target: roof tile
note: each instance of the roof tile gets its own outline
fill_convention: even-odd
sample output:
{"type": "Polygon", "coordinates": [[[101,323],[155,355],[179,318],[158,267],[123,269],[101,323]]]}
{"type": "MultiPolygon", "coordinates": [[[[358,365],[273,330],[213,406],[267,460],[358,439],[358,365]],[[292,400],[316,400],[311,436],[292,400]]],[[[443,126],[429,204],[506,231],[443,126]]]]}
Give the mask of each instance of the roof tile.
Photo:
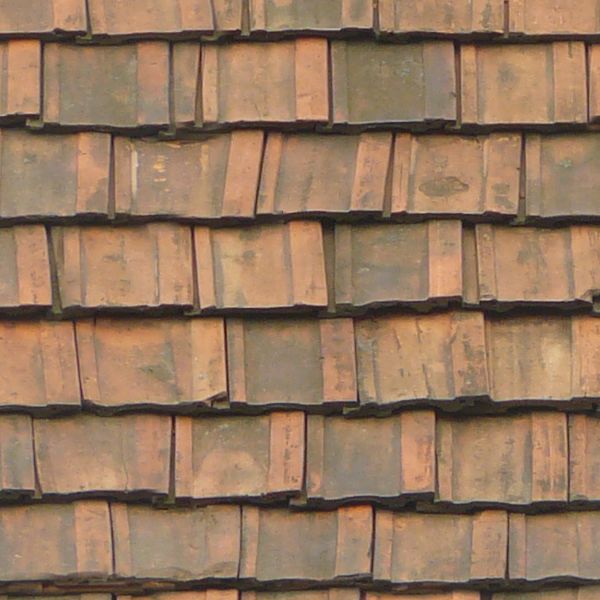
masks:
{"type": "Polygon", "coordinates": [[[570,487],[570,501],[597,501],[600,497],[600,419],[581,414],[569,415],[570,487]]]}
{"type": "Polygon", "coordinates": [[[251,227],[211,229],[207,227],[195,227],[194,236],[200,304],[200,309],[264,309],[294,307],[327,307],[327,290],[325,278],[322,231],[320,223],[309,221],[295,221],[286,224],[260,225],[251,227]]]}
{"type": "Polygon", "coordinates": [[[360,600],[360,590],[348,588],[333,588],[326,590],[315,590],[268,592],[254,592],[250,591],[241,593],[241,600],[360,600]]]}
{"type": "Polygon", "coordinates": [[[507,528],[507,513],[491,510],[471,515],[398,513],[378,511],[376,515],[376,533],[374,564],[374,580],[398,583],[437,582],[457,583],[484,580],[499,580],[504,578],[506,566],[507,528]],[[435,536],[430,535],[435,530],[435,536]]]}
{"type": "Polygon", "coordinates": [[[35,475],[33,449],[32,426],[31,418],[25,415],[14,414],[0,416],[0,496],[32,496],[35,491],[35,475]]]}
{"type": "Polygon", "coordinates": [[[365,596],[365,600],[480,600],[480,596],[479,592],[471,591],[452,591],[447,592],[424,594],[402,594],[401,596],[389,593],[367,592],[365,596]]]}
{"type": "Polygon", "coordinates": [[[304,415],[300,412],[274,412],[263,416],[194,419],[190,417],[176,417],[176,459],[175,496],[203,499],[271,496],[301,492],[304,467],[304,415]]]}
{"type": "Polygon", "coordinates": [[[589,117],[591,121],[596,122],[600,121],[600,44],[593,44],[588,46],[588,76],[589,98],[589,117]]]}
{"type": "Polygon", "coordinates": [[[32,40],[8,40],[0,43],[0,95],[0,117],[34,116],[40,114],[41,46],[40,41],[32,40]]]}
{"type": "Polygon", "coordinates": [[[402,45],[389,45],[358,41],[333,41],[331,46],[333,89],[333,121],[337,124],[367,124],[454,121],[456,117],[456,83],[454,49],[450,41],[432,41],[402,45]]]}
{"type": "Polygon", "coordinates": [[[83,393],[86,401],[97,406],[115,409],[128,407],[161,406],[180,407],[211,402],[226,397],[224,326],[222,320],[217,318],[183,320],[167,319],[147,319],[143,320],[103,319],[77,322],[76,328],[83,393]]]}
{"type": "Polygon", "coordinates": [[[128,45],[112,46],[93,46],[85,47],[66,44],[48,43],[44,49],[44,104],[43,119],[45,123],[72,126],[103,126],[121,128],[131,128],[143,126],[161,126],[169,124],[169,44],[162,41],[148,41],[128,45]]]}
{"type": "Polygon", "coordinates": [[[431,411],[409,411],[384,419],[346,419],[342,417],[313,415],[308,416],[307,443],[307,495],[309,500],[373,499],[390,500],[408,499],[417,496],[430,496],[434,493],[435,455],[435,414],[431,411]],[[387,448],[384,454],[379,451],[383,447],[387,448]],[[375,468],[374,457],[377,463],[375,468]]]}
{"type": "Polygon", "coordinates": [[[369,576],[371,569],[371,543],[373,527],[372,508],[367,506],[357,506],[342,508],[335,511],[294,513],[284,509],[262,509],[244,505],[241,560],[239,578],[250,578],[258,581],[299,580],[325,582],[351,577],[355,579],[369,576]]]}
{"type": "Polygon", "coordinates": [[[509,32],[530,35],[565,35],[576,36],[586,34],[595,34],[600,33],[600,2],[596,0],[585,0],[578,4],[578,10],[574,10],[569,0],[510,0],[509,23],[509,32]]]}
{"type": "Polygon", "coordinates": [[[442,502],[459,503],[495,503],[525,505],[538,502],[568,502],[568,459],[567,422],[565,414],[544,412],[533,412],[524,415],[462,418],[441,417],[437,421],[438,485],[436,499],[442,502]]]}
{"type": "Polygon", "coordinates": [[[191,307],[193,303],[192,238],[190,229],[173,223],[155,223],[147,225],[118,227],[97,226],[81,227],[57,227],[52,229],[52,244],[57,267],[61,304],[64,309],[94,309],[126,307],[130,308],[191,307]]]}
{"type": "Polygon", "coordinates": [[[106,418],[89,415],[81,415],[59,419],[35,419],[33,423],[35,442],[36,464],[42,495],[97,494],[150,496],[167,495],[169,488],[169,468],[171,437],[171,417],[146,414],[106,418]]]}
{"type": "Polygon", "coordinates": [[[132,600],[136,598],[139,600],[239,600],[239,594],[238,590],[230,589],[208,589],[204,590],[162,592],[140,596],[118,595],[116,600],[132,600]]]}
{"type": "Polygon", "coordinates": [[[468,45],[461,46],[461,70],[462,124],[493,125],[586,123],[587,119],[587,101],[585,45],[581,42],[557,42],[544,44],[484,45],[480,46],[468,45]]]}
{"type": "Polygon", "coordinates": [[[0,5],[0,34],[64,33],[79,34],[86,32],[86,17],[85,0],[30,0],[22,4],[16,3],[12,0],[1,0],[0,5]]]}
{"type": "Polygon", "coordinates": [[[232,578],[237,576],[240,549],[241,509],[236,506],[213,506],[202,508],[161,510],[138,505],[116,503],[111,505],[115,559],[115,575],[122,577],[132,577],[138,579],[164,579],[180,581],[191,580],[232,578]]]}
{"type": "Polygon", "coordinates": [[[534,592],[514,592],[496,593],[492,595],[491,600],[595,600],[600,592],[600,586],[588,586],[577,588],[569,588],[554,590],[546,590],[534,592]]]}

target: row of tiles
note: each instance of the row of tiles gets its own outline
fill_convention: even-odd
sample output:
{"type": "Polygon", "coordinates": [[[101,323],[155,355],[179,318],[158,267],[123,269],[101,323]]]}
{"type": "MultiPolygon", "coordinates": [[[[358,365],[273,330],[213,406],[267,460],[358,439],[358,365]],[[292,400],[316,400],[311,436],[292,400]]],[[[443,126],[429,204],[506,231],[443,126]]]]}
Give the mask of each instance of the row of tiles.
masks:
{"type": "Polygon", "coordinates": [[[0,582],[71,579],[89,581],[122,579],[184,581],[229,581],[235,579],[268,583],[297,581],[306,583],[344,581],[402,584],[442,584],[537,582],[560,580],[590,582],[600,580],[600,557],[596,549],[600,531],[600,511],[586,511],[526,515],[491,509],[470,515],[393,512],[360,505],[329,511],[292,511],[288,509],[230,505],[215,505],[198,508],[158,509],[137,505],[82,499],[70,504],[43,504],[0,508],[0,582]]]}
{"type": "Polygon", "coordinates": [[[35,126],[50,125],[84,128],[188,127],[199,128],[239,124],[279,124],[360,126],[398,124],[487,126],[500,125],[582,125],[600,119],[600,45],[577,42],[455,46],[451,41],[431,41],[407,44],[380,44],[370,41],[348,41],[302,38],[278,42],[236,42],[224,45],[187,42],[148,41],[119,46],[81,46],[53,43],[42,44],[36,40],[10,40],[0,44],[0,86],[1,90],[0,117],[33,117],[35,126]]]}
{"type": "Polygon", "coordinates": [[[193,418],[146,414],[105,417],[85,415],[51,419],[32,419],[24,414],[0,416],[0,495],[4,497],[33,497],[47,499],[68,495],[139,499],[166,499],[198,502],[294,499],[293,503],[325,507],[345,501],[372,501],[395,506],[422,499],[421,511],[433,500],[433,508],[489,506],[538,507],[549,504],[600,502],[600,418],[583,415],[541,411],[509,416],[447,417],[428,410],[414,410],[383,418],[346,418],[339,416],[304,415],[300,412],[274,412],[267,415],[193,418]]]}
{"type": "Polygon", "coordinates": [[[491,398],[497,407],[534,404],[571,407],[595,403],[600,397],[598,365],[600,358],[600,319],[587,316],[531,316],[491,319],[478,312],[455,312],[416,316],[380,316],[367,319],[249,319],[194,318],[190,319],[101,319],[72,322],[0,321],[0,407],[32,411],[78,409],[83,402],[101,412],[153,407],[180,413],[194,408],[237,409],[296,407],[311,411],[362,408],[385,409],[425,403],[456,409],[455,400],[474,402],[491,398]]]}
{"type": "Polygon", "coordinates": [[[336,224],[335,229],[324,229],[319,221],[301,221],[220,228],[195,227],[169,222],[121,226],[104,225],[70,226],[17,225],[0,229],[0,308],[15,311],[53,308],[71,314],[94,311],[155,310],[218,312],[247,311],[327,311],[338,314],[359,313],[370,307],[405,306],[425,309],[452,304],[498,310],[524,306],[593,307],[600,288],[600,225],[576,225],[558,228],[543,228],[480,224],[472,228],[456,220],[438,220],[409,224],[387,223],[336,224]]]}

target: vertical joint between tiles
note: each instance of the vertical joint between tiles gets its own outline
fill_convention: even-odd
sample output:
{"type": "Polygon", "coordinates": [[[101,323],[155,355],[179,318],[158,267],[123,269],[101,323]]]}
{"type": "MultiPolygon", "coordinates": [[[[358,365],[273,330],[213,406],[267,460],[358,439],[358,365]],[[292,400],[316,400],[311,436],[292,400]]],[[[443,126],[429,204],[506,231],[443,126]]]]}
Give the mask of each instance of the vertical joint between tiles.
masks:
{"type": "Polygon", "coordinates": [[[265,164],[266,151],[268,139],[269,134],[264,130],[262,132],[262,142],[259,166],[258,172],[257,183],[254,196],[254,200],[253,211],[252,210],[253,217],[256,217],[258,208],[258,202],[263,176],[265,164]]]}
{"type": "Polygon", "coordinates": [[[379,0],[372,0],[372,9],[373,11],[372,18],[374,33],[376,37],[381,34],[379,14],[379,0]]]}
{"type": "Polygon", "coordinates": [[[91,19],[90,0],[84,0],[85,17],[86,23],[86,37],[92,37],[91,19]]]}
{"type": "Polygon", "coordinates": [[[590,47],[588,43],[584,43],[585,61],[585,74],[586,96],[586,119],[587,123],[590,123],[592,115],[591,102],[591,75],[590,60],[591,62],[590,47]]]}
{"type": "Polygon", "coordinates": [[[461,129],[462,125],[462,78],[461,55],[460,43],[454,41],[454,50],[455,72],[456,82],[455,86],[456,94],[456,127],[461,129]]]}
{"type": "Polygon", "coordinates": [[[196,234],[194,226],[190,226],[191,236],[192,271],[193,310],[196,311],[200,311],[200,293],[199,288],[198,265],[198,260],[196,248],[196,242],[195,238],[196,234]]]}
{"type": "Polygon", "coordinates": [[[527,169],[526,156],[527,135],[524,131],[521,136],[519,181],[518,200],[516,223],[524,223],[526,220],[527,211],[526,202],[526,187],[527,183],[526,174],[527,169]]]}
{"type": "Polygon", "coordinates": [[[71,322],[73,332],[73,336],[75,352],[75,364],[77,372],[77,377],[79,392],[79,396],[81,407],[83,408],[85,400],[84,395],[84,387],[83,382],[81,362],[81,358],[79,348],[79,343],[78,339],[76,326],[75,322],[71,322]]]}
{"type": "Polygon", "coordinates": [[[174,134],[176,130],[175,99],[175,88],[174,65],[174,42],[170,42],[168,48],[168,102],[169,128],[170,132],[174,134]]]}
{"type": "Polygon", "coordinates": [[[111,553],[111,565],[112,573],[116,575],[117,568],[116,550],[115,527],[113,512],[113,505],[109,502],[108,510],[109,514],[110,539],[111,553]]]}
{"type": "Polygon", "coordinates": [[[62,314],[62,309],[58,278],[58,271],[52,238],[52,227],[48,225],[45,226],[48,251],[48,256],[50,273],[50,277],[52,301],[51,312],[54,314],[62,314]]]}
{"type": "Polygon", "coordinates": [[[34,498],[40,499],[42,496],[42,489],[40,481],[38,463],[36,451],[35,429],[34,424],[34,417],[30,417],[30,422],[31,431],[32,453],[33,462],[34,480],[34,498]]]}
{"type": "Polygon", "coordinates": [[[176,504],[175,474],[176,464],[176,415],[171,415],[171,431],[170,444],[169,467],[169,485],[167,501],[168,504],[176,504]]]}
{"type": "Polygon", "coordinates": [[[393,182],[393,174],[395,157],[396,141],[396,134],[393,134],[392,136],[386,175],[384,190],[384,194],[382,216],[386,219],[391,218],[392,208],[393,182]]]}
{"type": "Polygon", "coordinates": [[[107,214],[109,220],[114,220],[116,215],[116,180],[115,176],[116,168],[115,140],[113,135],[111,135],[109,152],[110,152],[109,162],[108,183],[108,201],[107,214]]]}
{"type": "Polygon", "coordinates": [[[508,37],[510,30],[510,4],[509,0],[504,0],[503,5],[503,21],[504,19],[503,28],[504,31],[503,34],[504,37],[508,37]]]}
{"type": "Polygon", "coordinates": [[[332,44],[329,39],[326,41],[327,45],[327,61],[328,95],[328,125],[332,127],[334,120],[334,96],[333,69],[332,44]]]}

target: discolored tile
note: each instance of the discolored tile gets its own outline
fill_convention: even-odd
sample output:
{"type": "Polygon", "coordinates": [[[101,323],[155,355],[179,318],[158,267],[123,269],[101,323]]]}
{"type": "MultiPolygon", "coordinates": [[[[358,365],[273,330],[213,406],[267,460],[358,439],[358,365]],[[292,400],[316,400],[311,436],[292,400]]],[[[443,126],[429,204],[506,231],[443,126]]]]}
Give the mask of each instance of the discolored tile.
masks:
{"type": "MultiPolygon", "coordinates": [[[[39,115],[41,110],[40,100],[41,62],[42,49],[39,41],[26,39],[0,41],[0,118],[30,117],[39,115]]],[[[0,11],[6,15],[5,11],[0,11]]]]}
{"type": "Polygon", "coordinates": [[[600,3],[596,0],[585,0],[577,4],[577,10],[573,10],[573,5],[567,0],[510,0],[509,32],[531,36],[539,35],[576,36],[590,34],[596,34],[600,32],[600,3]]]}
{"type": "Polygon", "coordinates": [[[26,3],[19,4],[11,0],[0,0],[0,34],[8,34],[12,35],[23,34],[28,35],[33,34],[54,33],[83,34],[86,30],[86,13],[85,0],[30,0],[26,3]]]}
{"type": "Polygon", "coordinates": [[[583,414],[569,415],[569,470],[570,500],[588,502],[600,500],[600,419],[583,414]]]}
{"type": "Polygon", "coordinates": [[[32,429],[32,422],[29,416],[17,414],[0,416],[0,496],[9,498],[33,496],[36,490],[36,476],[34,463],[32,429]]]}

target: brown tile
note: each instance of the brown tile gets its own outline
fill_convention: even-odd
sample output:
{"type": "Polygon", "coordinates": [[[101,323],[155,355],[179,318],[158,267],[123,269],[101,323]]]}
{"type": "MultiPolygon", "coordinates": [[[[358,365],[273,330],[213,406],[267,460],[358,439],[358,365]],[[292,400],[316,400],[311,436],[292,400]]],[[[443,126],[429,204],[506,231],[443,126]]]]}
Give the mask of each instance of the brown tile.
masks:
{"type": "Polygon", "coordinates": [[[567,419],[564,414],[552,412],[533,412],[523,415],[462,418],[441,417],[437,419],[436,437],[438,465],[437,500],[456,504],[491,503],[526,505],[538,502],[568,502],[568,460],[567,419]]]}
{"type": "Polygon", "coordinates": [[[461,46],[461,65],[462,123],[467,124],[487,125],[502,124],[528,124],[535,125],[573,123],[585,123],[587,119],[585,48],[583,42],[554,42],[556,43],[477,46],[469,45],[461,46]]]}
{"type": "Polygon", "coordinates": [[[31,417],[24,415],[13,414],[15,415],[1,415],[0,420],[0,496],[31,496],[35,491],[35,476],[31,417]]]}
{"type": "Polygon", "coordinates": [[[591,121],[596,122],[600,119],[600,44],[587,45],[588,53],[588,77],[589,99],[589,117],[591,121]]]}
{"type": "Polygon", "coordinates": [[[546,589],[542,591],[532,592],[516,592],[496,593],[492,595],[491,600],[596,600],[600,592],[600,586],[586,586],[586,587],[551,590],[546,589]]]}
{"type": "Polygon", "coordinates": [[[116,213],[134,216],[161,216],[208,219],[233,218],[253,218],[254,214],[263,143],[263,133],[256,131],[236,131],[232,133],[211,136],[195,141],[177,141],[159,142],[141,139],[115,138],[115,195],[116,213]]]}
{"type": "Polygon", "coordinates": [[[226,323],[227,338],[228,376],[230,399],[232,403],[255,405],[307,406],[334,403],[353,403],[357,400],[353,321],[344,318],[327,320],[311,319],[228,319],[226,323]]]}
{"type": "Polygon", "coordinates": [[[98,226],[80,227],[57,227],[52,229],[52,244],[57,267],[61,304],[64,309],[84,308],[93,309],[128,307],[132,308],[183,307],[191,308],[193,303],[192,260],[192,242],[191,229],[174,223],[154,223],[148,225],[117,227],[98,226]]]}
{"type": "Polygon", "coordinates": [[[376,511],[376,531],[373,580],[407,583],[429,582],[434,583],[458,583],[485,580],[500,580],[505,577],[507,536],[507,514],[502,511],[489,510],[470,515],[398,513],[376,511]]]}
{"type": "Polygon", "coordinates": [[[163,510],[137,505],[111,504],[115,560],[115,574],[120,577],[130,577],[138,579],[165,579],[177,581],[232,578],[237,576],[240,551],[241,507],[224,505],[193,509],[175,509],[163,510]]]}
{"type": "Polygon", "coordinates": [[[205,590],[162,592],[141,596],[118,595],[115,600],[206,600],[239,600],[239,591],[231,589],[207,589],[205,590]]]}
{"type": "Polygon", "coordinates": [[[194,238],[200,309],[266,309],[300,307],[325,307],[327,303],[322,231],[320,223],[312,221],[296,221],[285,224],[259,225],[248,227],[211,229],[207,227],[195,227],[194,238]]]}
{"type": "Polygon", "coordinates": [[[392,140],[391,133],[379,132],[356,135],[329,135],[272,133],[268,135],[257,203],[257,214],[298,214],[361,213],[365,212],[382,213],[386,194],[386,180],[388,173],[392,140]]]}
{"type": "Polygon", "coordinates": [[[370,41],[333,41],[331,46],[333,89],[333,120],[335,124],[407,123],[423,121],[454,121],[456,117],[456,82],[453,43],[444,41],[432,41],[401,45],[375,44],[370,41]]]}
{"type": "Polygon", "coordinates": [[[169,469],[171,437],[171,417],[164,415],[143,414],[114,417],[101,417],[90,415],[81,415],[58,419],[34,419],[34,426],[36,466],[42,495],[95,494],[150,496],[166,495],[169,490],[169,469]]]}
{"type": "Polygon", "coordinates": [[[304,472],[304,414],[300,412],[273,412],[268,415],[245,417],[226,417],[206,418],[176,417],[176,445],[175,496],[201,499],[274,496],[301,492],[304,472]]]}
{"type": "Polygon", "coordinates": [[[45,123],[76,126],[107,126],[121,128],[131,128],[150,125],[159,126],[169,124],[168,88],[169,78],[169,47],[166,41],[151,41],[119,46],[80,46],[50,43],[44,46],[44,106],[43,119],[45,123]]]}
{"type": "Polygon", "coordinates": [[[558,578],[589,580],[598,580],[600,573],[600,556],[597,551],[597,541],[600,535],[600,512],[594,511],[535,515],[511,514],[509,518],[509,562],[508,577],[513,580],[537,581],[558,578]]]}
{"type": "Polygon", "coordinates": [[[283,591],[277,592],[254,592],[250,591],[241,593],[241,600],[360,600],[360,590],[348,588],[333,588],[326,590],[283,591]]]}
{"type": "Polygon", "coordinates": [[[73,34],[81,34],[86,32],[86,21],[85,0],[30,0],[26,3],[17,3],[10,0],[3,0],[0,4],[0,34],[66,33],[73,34]]]}
{"type": "Polygon", "coordinates": [[[448,592],[423,594],[406,594],[398,595],[389,593],[367,592],[365,596],[365,600],[480,600],[480,596],[479,592],[471,591],[452,591],[448,592]]]}
{"type": "Polygon", "coordinates": [[[510,0],[509,21],[509,32],[528,35],[580,35],[600,33],[600,2],[596,0],[585,0],[577,4],[577,10],[573,10],[573,6],[569,0],[510,0]]]}
{"type": "Polygon", "coordinates": [[[356,342],[359,394],[361,404],[390,404],[422,400],[447,401],[459,398],[486,396],[489,392],[486,364],[484,325],[483,314],[474,312],[453,312],[419,316],[406,315],[383,316],[356,321],[356,342]]]}
{"type": "Polygon", "coordinates": [[[107,502],[94,500],[76,502],[69,504],[55,504],[20,506],[5,506],[0,509],[0,581],[52,580],[66,577],[82,579],[106,579],[112,572],[112,555],[109,510],[107,502]]]}
{"type": "Polygon", "coordinates": [[[242,543],[239,577],[260,581],[297,580],[324,582],[347,578],[357,579],[370,576],[371,566],[373,519],[371,506],[357,506],[341,508],[336,511],[304,512],[291,512],[286,509],[261,509],[249,506],[243,506],[242,543]]]}
{"type": "Polygon", "coordinates": [[[0,406],[7,408],[26,408],[37,409],[67,407],[79,407],[81,401],[79,388],[78,371],[73,326],[67,322],[51,322],[1,321],[0,326],[0,406]]]}
{"type": "Polygon", "coordinates": [[[76,326],[78,349],[83,393],[85,401],[104,408],[138,407],[158,405],[176,407],[202,404],[225,398],[226,392],[224,326],[221,318],[184,319],[168,319],[98,319],[94,321],[79,321],[76,326]]]}
{"type": "Polygon", "coordinates": [[[570,500],[587,502],[600,500],[600,419],[582,414],[569,415],[569,438],[570,500]]]}
{"type": "Polygon", "coordinates": [[[107,215],[109,196],[110,135],[101,133],[85,133],[62,135],[33,134],[15,129],[5,129],[0,132],[0,215],[4,218],[24,218],[69,217],[77,215],[107,215]]]}
{"type": "Polygon", "coordinates": [[[370,418],[360,419],[347,419],[343,417],[314,415],[308,416],[307,442],[307,495],[309,500],[322,501],[353,499],[401,500],[421,496],[432,496],[435,486],[435,414],[431,411],[409,411],[383,419],[370,418]],[[386,448],[385,454],[381,452],[381,448],[386,448]]]}
{"type": "Polygon", "coordinates": [[[277,32],[304,31],[314,31],[318,32],[329,31],[335,32],[346,29],[369,29],[373,27],[373,12],[372,3],[368,0],[330,0],[326,2],[319,0],[305,0],[301,3],[291,3],[286,0],[250,0],[249,4],[250,16],[250,31],[277,32]]]}
{"type": "Polygon", "coordinates": [[[448,220],[409,224],[381,224],[335,225],[335,302],[338,307],[360,307],[409,303],[444,303],[461,298],[462,292],[461,263],[462,259],[461,226],[460,221],[448,220]]]}
{"type": "Polygon", "coordinates": [[[521,151],[521,136],[517,134],[494,133],[487,136],[412,135],[407,133],[397,135],[395,141],[391,203],[392,215],[496,215],[517,216],[519,197],[519,178],[521,151]]]}
{"type": "Polygon", "coordinates": [[[503,0],[482,1],[478,0],[426,0],[412,5],[400,0],[379,0],[379,22],[381,31],[387,33],[434,33],[457,34],[480,33],[502,33],[504,29],[504,13],[503,0]]]}
{"type": "Polygon", "coordinates": [[[36,40],[10,40],[0,42],[0,117],[32,116],[39,115],[41,107],[40,83],[41,79],[41,43],[36,40]]]}

